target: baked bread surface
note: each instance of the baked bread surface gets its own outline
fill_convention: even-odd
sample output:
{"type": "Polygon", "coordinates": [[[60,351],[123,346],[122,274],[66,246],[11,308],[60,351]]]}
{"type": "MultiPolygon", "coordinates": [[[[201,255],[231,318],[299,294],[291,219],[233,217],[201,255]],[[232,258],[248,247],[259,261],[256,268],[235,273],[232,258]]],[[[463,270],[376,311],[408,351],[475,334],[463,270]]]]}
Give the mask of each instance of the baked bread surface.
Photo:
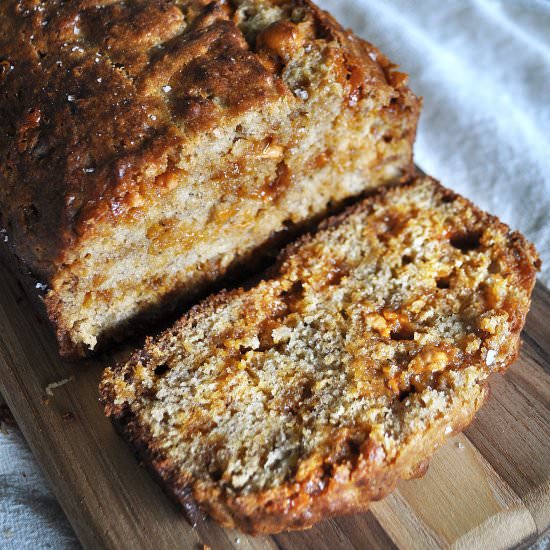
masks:
{"type": "Polygon", "coordinates": [[[104,409],[192,520],[201,508],[226,527],[237,527],[249,533],[268,533],[304,528],[325,517],[363,510],[393,488],[397,480],[422,473],[433,450],[449,436],[467,426],[486,397],[486,380],[491,373],[504,370],[516,357],[539,261],[533,246],[520,235],[428,177],[401,187],[380,191],[286,249],[270,276],[252,288],[214,295],[196,307],[160,337],[152,339],[125,364],[105,372],[101,387],[104,409]]]}
{"type": "Polygon", "coordinates": [[[412,149],[420,103],[406,87],[406,79],[375,47],[345,31],[327,14],[307,0],[138,0],[130,2],[111,0],[5,0],[0,3],[0,221],[16,254],[50,288],[46,301],[64,355],[92,350],[101,338],[118,331],[138,315],[188,295],[263,244],[273,233],[322,213],[328,205],[372,187],[402,178],[412,169],[412,149]]]}

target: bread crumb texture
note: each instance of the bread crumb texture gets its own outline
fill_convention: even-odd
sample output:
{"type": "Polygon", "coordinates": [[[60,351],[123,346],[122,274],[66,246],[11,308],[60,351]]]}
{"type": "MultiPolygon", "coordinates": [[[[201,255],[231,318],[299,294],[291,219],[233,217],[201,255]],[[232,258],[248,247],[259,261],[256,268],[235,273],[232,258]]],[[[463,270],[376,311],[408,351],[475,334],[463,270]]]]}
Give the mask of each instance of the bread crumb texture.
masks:
{"type": "Polygon", "coordinates": [[[538,264],[537,252],[520,235],[427,177],[402,187],[379,192],[336,218],[329,219],[320,231],[288,247],[275,270],[254,288],[216,295],[203,302],[159,338],[151,340],[124,365],[106,372],[101,388],[106,410],[188,513],[197,505],[225,525],[254,533],[306,527],[326,516],[366,509],[370,500],[381,498],[400,479],[414,476],[439,443],[469,423],[485,396],[485,381],[491,372],[504,370],[516,356],[538,264]]]}
{"type": "Polygon", "coordinates": [[[405,177],[412,169],[412,149],[420,103],[407,87],[405,76],[372,45],[348,32],[308,0],[71,0],[2,0],[0,10],[0,221],[16,254],[49,288],[46,303],[64,355],[93,349],[101,339],[125,331],[137,316],[151,313],[192,294],[265,243],[273,234],[323,213],[329,205],[373,187],[405,177]]]}

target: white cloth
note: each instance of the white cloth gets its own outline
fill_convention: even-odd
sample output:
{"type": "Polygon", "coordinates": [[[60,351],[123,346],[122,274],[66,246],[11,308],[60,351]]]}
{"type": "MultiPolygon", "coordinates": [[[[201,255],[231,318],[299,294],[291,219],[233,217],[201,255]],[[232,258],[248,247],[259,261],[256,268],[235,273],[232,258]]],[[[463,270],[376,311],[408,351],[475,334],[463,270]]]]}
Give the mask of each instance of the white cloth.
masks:
{"type": "Polygon", "coordinates": [[[0,549],[6,550],[39,549],[72,549],[80,546],[57,501],[53,495],[19,430],[14,426],[8,426],[0,424],[0,549]]]}
{"type": "MultiPolygon", "coordinates": [[[[318,0],[319,4],[333,13],[336,18],[376,45],[411,75],[411,88],[425,99],[416,147],[416,162],[427,172],[526,234],[536,245],[544,261],[541,281],[550,284],[550,2],[542,0],[468,0],[444,2],[436,0],[318,0]]],[[[0,548],[69,548],[75,544],[66,521],[37,470],[26,446],[13,429],[8,435],[0,435],[0,548]]]]}

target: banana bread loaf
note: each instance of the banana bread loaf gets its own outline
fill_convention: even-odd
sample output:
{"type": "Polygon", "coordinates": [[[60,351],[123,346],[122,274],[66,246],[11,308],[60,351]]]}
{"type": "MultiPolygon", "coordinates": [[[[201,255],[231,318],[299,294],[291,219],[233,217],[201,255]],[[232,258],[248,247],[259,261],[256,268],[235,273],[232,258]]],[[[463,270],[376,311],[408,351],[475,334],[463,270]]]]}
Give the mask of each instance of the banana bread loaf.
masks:
{"type": "Polygon", "coordinates": [[[412,149],[420,102],[407,88],[406,79],[375,47],[343,30],[331,17],[307,0],[72,0],[2,0],[0,10],[0,222],[16,255],[48,289],[46,303],[63,355],[81,354],[124,329],[137,317],[150,314],[193,294],[257,249],[275,233],[321,214],[329,205],[373,187],[402,178],[412,169],[412,149]]]}
{"type": "Polygon", "coordinates": [[[252,534],[304,528],[325,517],[367,509],[369,501],[381,498],[401,479],[419,474],[437,445],[469,423],[484,400],[488,374],[505,369],[516,357],[539,261],[535,250],[522,236],[427,177],[407,186],[381,191],[339,217],[328,220],[320,231],[288,247],[274,273],[253,288],[215,295],[195,308],[170,330],[150,341],[125,364],[105,372],[101,390],[107,413],[192,519],[200,507],[226,527],[237,527],[252,534]]]}

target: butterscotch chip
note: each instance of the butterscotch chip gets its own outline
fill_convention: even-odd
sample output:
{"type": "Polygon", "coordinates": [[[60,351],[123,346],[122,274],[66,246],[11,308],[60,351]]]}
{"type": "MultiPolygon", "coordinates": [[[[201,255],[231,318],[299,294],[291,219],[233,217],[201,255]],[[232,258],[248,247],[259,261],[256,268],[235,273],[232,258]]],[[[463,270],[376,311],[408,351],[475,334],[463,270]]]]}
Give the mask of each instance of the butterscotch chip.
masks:
{"type": "Polygon", "coordinates": [[[392,64],[376,48],[346,31],[308,0],[144,0],[124,2],[116,0],[1,0],[0,13],[0,223],[15,253],[49,289],[45,301],[64,355],[81,354],[96,348],[99,342],[126,332],[138,317],[151,317],[184,298],[191,298],[234,266],[242,264],[276,233],[321,215],[329,206],[368,189],[404,178],[412,169],[412,149],[420,103],[406,86],[406,78],[396,78],[392,64]]]}
{"type": "Polygon", "coordinates": [[[254,288],[213,295],[158,338],[152,339],[125,364],[106,372],[101,387],[105,410],[187,512],[200,507],[226,527],[237,527],[249,533],[269,533],[306,527],[325,517],[362,510],[392,489],[399,478],[411,478],[424,471],[435,447],[468,424],[486,396],[486,380],[491,372],[503,371],[516,357],[539,262],[535,249],[522,236],[431,179],[421,178],[408,185],[380,192],[335,218],[328,220],[320,231],[297,242],[284,252],[276,269],[254,288]]]}

